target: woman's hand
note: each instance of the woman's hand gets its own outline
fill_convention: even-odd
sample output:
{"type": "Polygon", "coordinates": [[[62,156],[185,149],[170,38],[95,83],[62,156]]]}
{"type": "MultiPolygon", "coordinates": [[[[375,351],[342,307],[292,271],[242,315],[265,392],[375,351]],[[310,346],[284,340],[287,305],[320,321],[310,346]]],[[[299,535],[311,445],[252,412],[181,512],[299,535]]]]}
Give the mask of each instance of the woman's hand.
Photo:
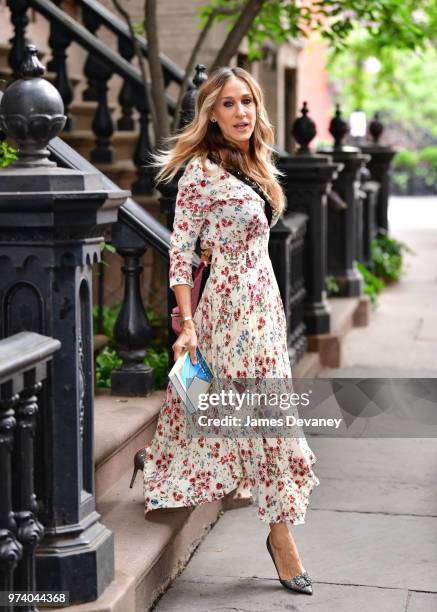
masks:
{"type": "Polygon", "coordinates": [[[183,322],[182,330],[178,338],[172,346],[174,353],[174,360],[176,361],[186,349],[190,353],[190,357],[193,364],[197,364],[196,349],[198,343],[195,325],[193,320],[183,322]]]}

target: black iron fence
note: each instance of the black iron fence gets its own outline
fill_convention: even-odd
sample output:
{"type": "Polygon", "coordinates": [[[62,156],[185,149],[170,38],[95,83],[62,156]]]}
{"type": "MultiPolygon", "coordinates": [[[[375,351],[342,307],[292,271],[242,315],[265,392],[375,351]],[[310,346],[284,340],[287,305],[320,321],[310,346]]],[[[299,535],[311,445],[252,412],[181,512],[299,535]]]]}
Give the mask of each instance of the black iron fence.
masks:
{"type": "MultiPolygon", "coordinates": [[[[49,364],[54,354],[60,347],[60,341],[32,332],[21,332],[0,341],[0,591],[35,591],[35,551],[45,531],[39,519],[41,500],[36,497],[36,479],[34,457],[35,442],[42,435],[38,425],[39,413],[50,410],[50,406],[40,400],[42,387],[50,377],[49,364]]],[[[4,601],[1,609],[12,611],[16,609],[12,602],[4,601]]],[[[35,610],[34,604],[30,604],[19,609],[35,610]]]]}

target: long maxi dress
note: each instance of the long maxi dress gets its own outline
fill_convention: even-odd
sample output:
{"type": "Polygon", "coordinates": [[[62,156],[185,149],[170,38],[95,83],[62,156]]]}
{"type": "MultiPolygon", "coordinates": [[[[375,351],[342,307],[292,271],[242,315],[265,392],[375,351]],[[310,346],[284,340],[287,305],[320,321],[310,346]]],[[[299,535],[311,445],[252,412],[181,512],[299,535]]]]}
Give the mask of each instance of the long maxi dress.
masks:
{"type": "MultiPolygon", "coordinates": [[[[179,182],[170,252],[169,285],[186,284],[193,286],[192,258],[199,236],[201,248],[212,251],[210,273],[194,316],[199,348],[215,376],[222,379],[252,378],[291,379],[284,308],[268,251],[270,229],[264,210],[264,200],[247,184],[210,161],[204,168],[199,158],[194,158],[187,166],[179,182]]],[[[145,515],[154,509],[197,505],[219,499],[233,491],[235,496],[247,496],[247,492],[255,491],[258,504],[258,518],[267,523],[290,521],[294,525],[304,523],[310,494],[319,481],[312,469],[316,459],[303,434],[295,437],[194,437],[187,435],[186,409],[169,381],[154,437],[147,449],[144,467],[145,515]]],[[[270,228],[278,221],[279,214],[274,210],[270,228]]]]}

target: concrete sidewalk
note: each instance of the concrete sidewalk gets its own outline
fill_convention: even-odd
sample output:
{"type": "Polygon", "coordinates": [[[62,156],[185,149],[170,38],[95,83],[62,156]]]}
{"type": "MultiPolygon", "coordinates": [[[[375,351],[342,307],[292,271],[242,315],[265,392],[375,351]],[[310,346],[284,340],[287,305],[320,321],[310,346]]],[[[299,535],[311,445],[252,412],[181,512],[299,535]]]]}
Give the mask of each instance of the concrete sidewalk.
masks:
{"type": "MultiPolygon", "coordinates": [[[[317,458],[314,470],[322,482],[313,493],[305,524],[291,528],[299,549],[302,561],[313,581],[314,596],[287,592],[278,582],[277,575],[265,546],[268,527],[256,517],[256,506],[226,512],[194,554],[188,566],[156,605],[158,612],[222,611],[311,610],[315,612],[347,612],[359,606],[360,612],[435,612],[437,608],[437,445],[435,439],[346,439],[308,436],[308,441],[317,458]]],[[[437,377],[437,198],[393,198],[390,207],[390,235],[407,242],[417,256],[408,256],[409,272],[401,283],[386,289],[368,327],[352,329],[345,342],[344,364],[341,369],[322,371],[324,377],[437,377]]]]}

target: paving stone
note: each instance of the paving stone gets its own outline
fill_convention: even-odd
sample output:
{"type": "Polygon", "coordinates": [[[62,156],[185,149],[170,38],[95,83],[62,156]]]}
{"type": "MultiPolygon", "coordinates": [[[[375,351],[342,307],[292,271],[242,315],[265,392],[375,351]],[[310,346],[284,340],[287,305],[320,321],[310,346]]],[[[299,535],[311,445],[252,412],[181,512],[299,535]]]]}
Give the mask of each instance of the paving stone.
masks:
{"type": "MultiPolygon", "coordinates": [[[[409,588],[414,590],[437,591],[437,518],[385,515],[354,512],[318,511],[309,510],[307,514],[307,524],[291,528],[301,555],[302,563],[313,580],[331,583],[376,586],[386,588],[409,588]]],[[[184,574],[184,579],[203,579],[207,576],[276,578],[276,571],[268,554],[265,543],[268,528],[257,518],[255,506],[227,512],[216,525],[192,558],[184,574]]]]}
{"type": "Polygon", "coordinates": [[[409,598],[408,605],[405,612],[436,612],[437,608],[437,593],[431,593],[409,592],[409,598]]]}
{"type": "Polygon", "coordinates": [[[381,589],[369,587],[346,586],[314,583],[314,591],[312,596],[286,591],[277,581],[248,578],[244,579],[216,577],[207,581],[189,581],[181,579],[167,592],[156,608],[157,612],[191,612],[208,610],[208,612],[260,612],[289,611],[298,612],[302,611],[321,612],[348,612],[357,608],[362,612],[404,612],[408,591],[401,589],[381,589]]]}

